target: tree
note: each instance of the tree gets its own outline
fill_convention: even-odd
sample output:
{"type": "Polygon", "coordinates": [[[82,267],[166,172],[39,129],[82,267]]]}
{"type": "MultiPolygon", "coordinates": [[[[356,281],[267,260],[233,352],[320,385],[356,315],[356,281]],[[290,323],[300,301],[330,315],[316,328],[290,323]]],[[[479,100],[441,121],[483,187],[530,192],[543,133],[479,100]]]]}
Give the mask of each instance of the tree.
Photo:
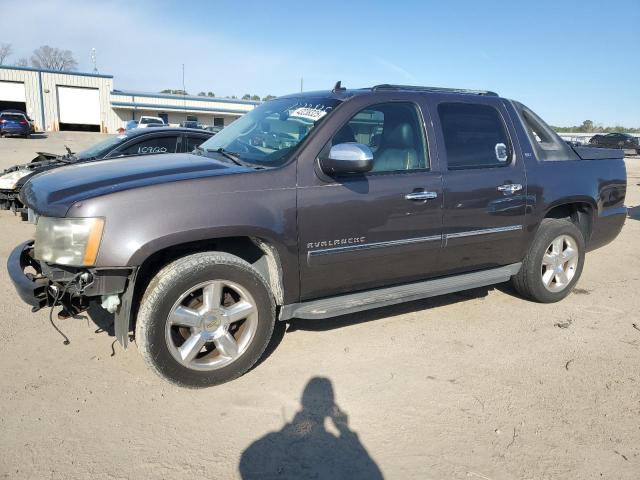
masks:
{"type": "Polygon", "coordinates": [[[14,65],[18,67],[28,67],[29,63],[29,62],[28,58],[24,57],[22,57],[16,61],[14,65]]]}
{"type": "Polygon", "coordinates": [[[244,94],[241,98],[243,100],[249,100],[251,99],[251,95],[247,93],[248,94],[244,94]]]}
{"type": "Polygon", "coordinates": [[[265,102],[276,98],[276,96],[272,95],[269,94],[262,98],[262,102],[263,101],[265,102]]]}
{"type": "Polygon", "coordinates": [[[256,101],[260,101],[260,96],[255,94],[251,96],[251,100],[256,101]]]}
{"type": "Polygon", "coordinates": [[[206,93],[203,91],[202,91],[198,93],[197,96],[206,96],[206,93]]]}
{"type": "Polygon", "coordinates": [[[34,51],[31,57],[31,65],[36,68],[40,68],[58,71],[71,71],[77,69],[77,63],[70,50],[64,50],[44,45],[35,50],[34,51]]]}
{"type": "Polygon", "coordinates": [[[2,43],[4,44],[0,44],[0,65],[4,64],[5,59],[13,53],[12,46],[13,45],[6,43],[2,43]]]}
{"type": "Polygon", "coordinates": [[[592,132],[594,127],[594,122],[590,120],[585,120],[580,127],[580,131],[583,132],[592,132]]]}
{"type": "Polygon", "coordinates": [[[215,97],[215,93],[210,91],[208,91],[207,94],[208,97],[215,97]]]}
{"type": "Polygon", "coordinates": [[[165,89],[159,92],[162,93],[167,94],[182,95],[189,95],[189,93],[183,90],[179,89],[165,89]]]}

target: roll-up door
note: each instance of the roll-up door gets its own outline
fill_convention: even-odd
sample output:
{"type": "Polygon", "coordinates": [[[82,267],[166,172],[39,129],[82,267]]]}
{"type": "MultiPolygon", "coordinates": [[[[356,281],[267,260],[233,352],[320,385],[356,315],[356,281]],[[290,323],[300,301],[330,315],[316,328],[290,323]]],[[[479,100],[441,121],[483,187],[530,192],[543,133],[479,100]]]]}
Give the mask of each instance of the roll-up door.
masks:
{"type": "Polygon", "coordinates": [[[58,95],[59,119],[61,129],[71,129],[75,126],[98,126],[101,124],[99,89],[57,86],[58,95]]]}
{"type": "Polygon", "coordinates": [[[14,109],[26,112],[26,101],[25,86],[23,82],[18,82],[0,81],[0,111],[8,109],[14,109]]]}

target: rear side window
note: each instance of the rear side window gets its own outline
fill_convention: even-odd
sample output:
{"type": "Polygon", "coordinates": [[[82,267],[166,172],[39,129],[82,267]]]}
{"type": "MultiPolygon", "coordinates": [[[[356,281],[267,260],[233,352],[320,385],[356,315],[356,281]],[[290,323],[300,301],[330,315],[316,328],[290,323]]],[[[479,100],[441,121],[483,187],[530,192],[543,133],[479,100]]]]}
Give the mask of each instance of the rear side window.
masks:
{"type": "Polygon", "coordinates": [[[502,117],[496,109],[490,106],[478,104],[458,103],[442,103],[437,107],[444,139],[449,170],[501,167],[509,164],[512,159],[512,149],[502,117]]]}
{"type": "Polygon", "coordinates": [[[564,141],[539,117],[531,110],[519,102],[513,102],[528,136],[529,140],[533,147],[537,158],[542,161],[573,160],[579,159],[572,148],[564,141]]]}
{"type": "Polygon", "coordinates": [[[177,136],[162,136],[160,137],[156,137],[148,138],[128,146],[116,153],[120,155],[140,155],[151,154],[172,153],[176,152],[177,136]]]}

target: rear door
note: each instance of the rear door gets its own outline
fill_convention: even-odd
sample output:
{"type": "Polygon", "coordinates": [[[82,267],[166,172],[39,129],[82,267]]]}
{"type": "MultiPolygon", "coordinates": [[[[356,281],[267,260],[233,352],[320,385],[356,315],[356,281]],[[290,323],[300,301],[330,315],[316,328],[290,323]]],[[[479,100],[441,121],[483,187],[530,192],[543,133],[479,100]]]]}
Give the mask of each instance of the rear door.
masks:
{"type": "Polygon", "coordinates": [[[451,273],[504,265],[520,261],[527,193],[524,165],[512,123],[500,99],[494,97],[470,96],[455,98],[450,96],[443,98],[433,98],[431,109],[436,120],[438,148],[443,167],[444,200],[443,204],[444,222],[443,233],[444,237],[443,266],[451,273]]]}

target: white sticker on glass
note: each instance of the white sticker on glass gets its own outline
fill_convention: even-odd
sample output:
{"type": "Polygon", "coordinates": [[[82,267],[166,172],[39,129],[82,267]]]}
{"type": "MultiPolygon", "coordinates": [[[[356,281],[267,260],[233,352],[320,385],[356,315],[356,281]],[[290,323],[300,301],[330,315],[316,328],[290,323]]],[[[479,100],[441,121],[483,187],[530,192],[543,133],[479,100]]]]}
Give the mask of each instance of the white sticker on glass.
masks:
{"type": "Polygon", "coordinates": [[[315,122],[327,114],[327,112],[321,109],[304,107],[298,108],[289,114],[290,117],[295,117],[310,120],[315,122]]]}

